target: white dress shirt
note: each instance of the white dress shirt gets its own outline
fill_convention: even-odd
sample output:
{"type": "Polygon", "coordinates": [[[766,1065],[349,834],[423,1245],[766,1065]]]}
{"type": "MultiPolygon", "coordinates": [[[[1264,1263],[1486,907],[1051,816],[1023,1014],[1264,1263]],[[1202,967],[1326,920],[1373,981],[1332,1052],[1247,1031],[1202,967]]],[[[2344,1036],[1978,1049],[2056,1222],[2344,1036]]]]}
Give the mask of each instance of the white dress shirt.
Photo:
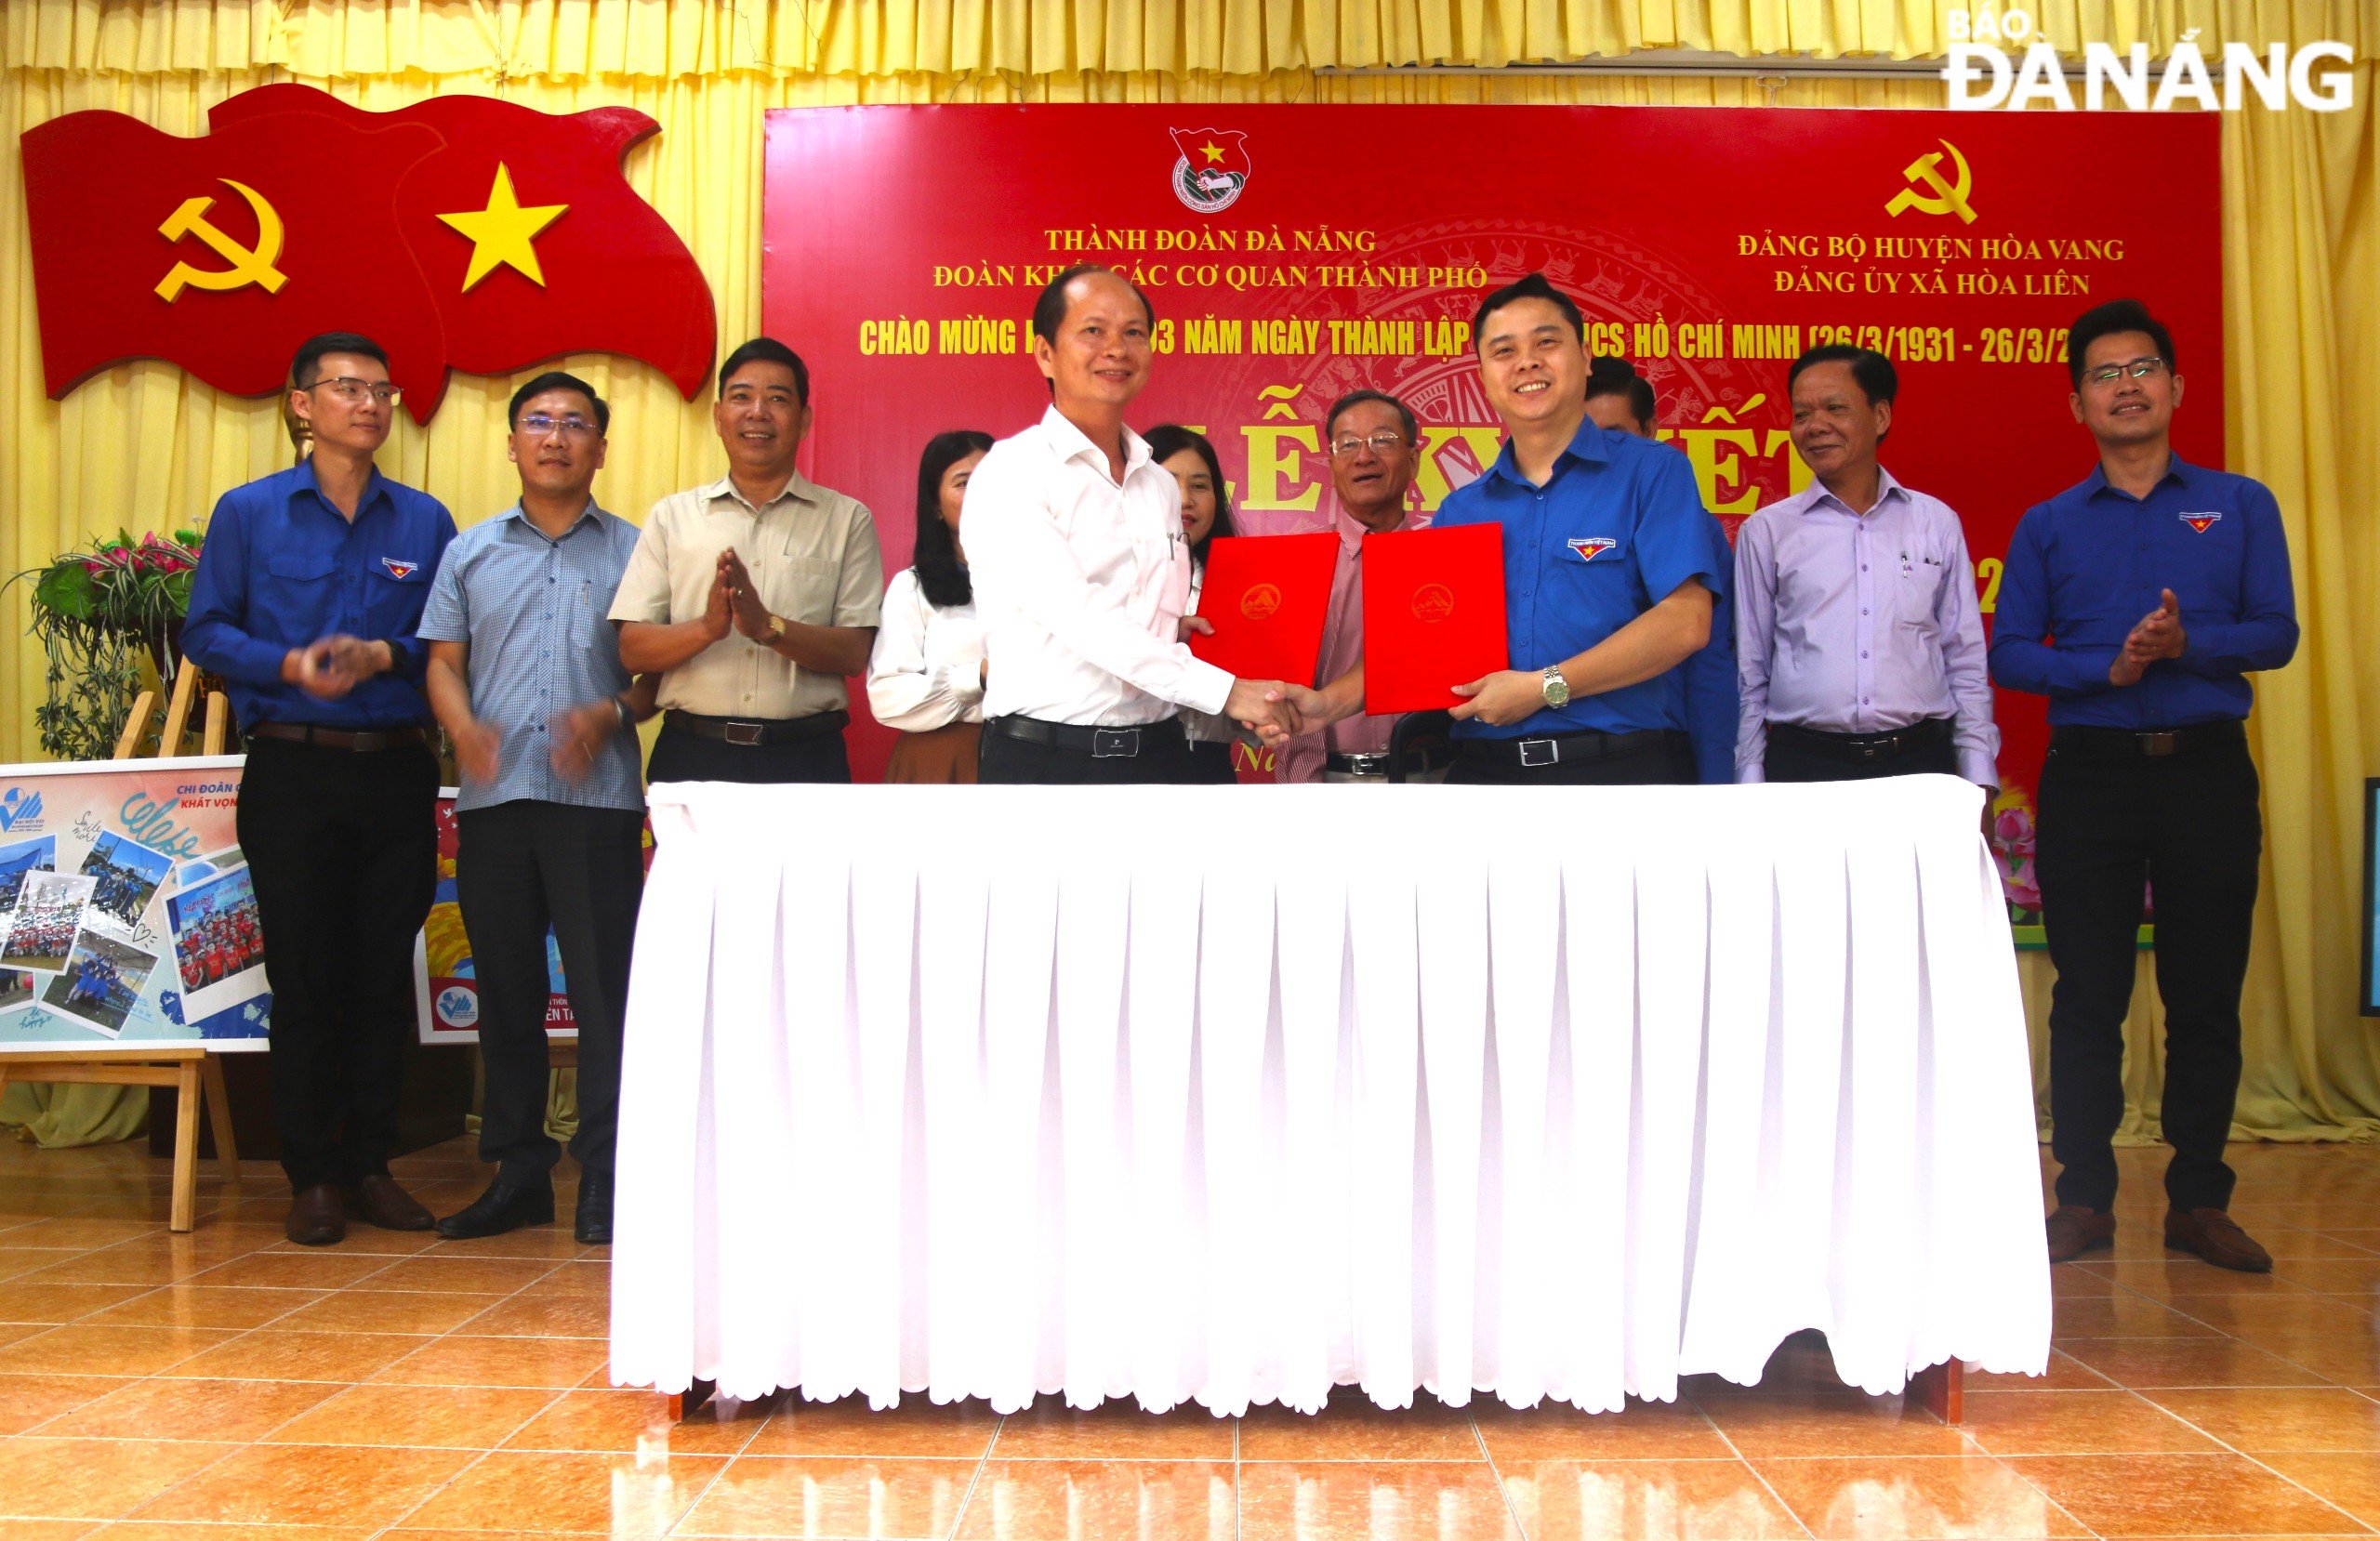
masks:
{"type": "Polygon", "coordinates": [[[1105,454],[1052,407],[1036,426],[997,443],[978,466],[966,490],[960,527],[990,666],[982,713],[988,719],[1015,714],[1073,725],[1135,726],[1164,720],[1182,707],[1219,713],[1227,699],[1233,677],[1194,657],[1178,632],[1188,604],[1192,564],[1181,533],[1179,484],[1152,459],[1146,441],[1128,428],[1124,432],[1127,464],[1121,483],[1111,477],[1105,454]]]}
{"type": "Polygon", "coordinates": [[[984,633],[974,605],[936,606],[925,598],[914,569],[905,569],[890,580],[866,678],[869,708],[877,722],[907,732],[928,731],[956,722],[982,722],[984,633]]]}

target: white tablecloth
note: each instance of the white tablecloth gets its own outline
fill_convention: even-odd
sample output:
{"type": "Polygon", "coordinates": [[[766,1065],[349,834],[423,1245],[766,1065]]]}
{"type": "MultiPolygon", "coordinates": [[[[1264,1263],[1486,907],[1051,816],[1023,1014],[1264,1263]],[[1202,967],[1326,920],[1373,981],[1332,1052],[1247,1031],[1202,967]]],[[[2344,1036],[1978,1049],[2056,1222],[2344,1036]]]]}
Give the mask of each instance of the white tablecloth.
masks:
{"type": "Polygon", "coordinates": [[[982,1397],[1007,1412],[1043,1393],[1237,1413],[1253,1402],[1315,1409],[1339,1382],[1401,1407],[1416,1391],[1616,1408],[1625,1393],[1667,1400],[1690,1372],[1752,1382],[1787,1333],[1823,1328],[1844,1380],[1878,1393],[1951,1356],[2003,1373],[2043,1369],[2051,1318],[2026,1039],[2008,930],[1972,786],[1928,776],[1866,784],[1594,790],[1310,786],[1271,789],[656,785],[650,799],[658,849],[643,903],[628,1009],[612,1297],[613,1379],[676,1391],[706,1378],[726,1395],[982,1397]]]}

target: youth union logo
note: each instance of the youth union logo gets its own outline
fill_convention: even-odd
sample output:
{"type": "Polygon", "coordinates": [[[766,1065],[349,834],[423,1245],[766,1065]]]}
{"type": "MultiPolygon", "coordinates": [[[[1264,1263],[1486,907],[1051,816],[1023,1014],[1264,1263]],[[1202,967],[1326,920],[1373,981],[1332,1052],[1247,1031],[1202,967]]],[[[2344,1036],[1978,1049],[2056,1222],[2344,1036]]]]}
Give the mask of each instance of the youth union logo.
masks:
{"type": "Polygon", "coordinates": [[[0,796],[0,832],[12,832],[21,828],[28,831],[38,828],[43,798],[38,791],[28,795],[21,788],[12,786],[0,796]]]}
{"type": "Polygon", "coordinates": [[[1242,616],[1252,621],[1263,621],[1276,613],[1281,604],[1281,592],[1276,586],[1267,583],[1260,583],[1251,586],[1245,592],[1240,606],[1242,616]]]}
{"type": "Polygon", "coordinates": [[[1412,611],[1418,620],[1433,624],[1445,621],[1453,613],[1456,600],[1452,591],[1444,585],[1430,582],[1415,591],[1412,601],[1412,611]]]}
{"type": "Polygon", "coordinates": [[[1245,147],[1245,132],[1201,128],[1168,130],[1179,153],[1170,174],[1170,184],[1181,204],[1197,213],[1217,214],[1238,199],[1253,169],[1245,147]]]}
{"type": "Polygon", "coordinates": [[[469,1030],[476,1026],[479,1011],[475,991],[466,986],[456,985],[441,992],[435,1002],[436,1014],[443,1024],[455,1030],[469,1030]]]}

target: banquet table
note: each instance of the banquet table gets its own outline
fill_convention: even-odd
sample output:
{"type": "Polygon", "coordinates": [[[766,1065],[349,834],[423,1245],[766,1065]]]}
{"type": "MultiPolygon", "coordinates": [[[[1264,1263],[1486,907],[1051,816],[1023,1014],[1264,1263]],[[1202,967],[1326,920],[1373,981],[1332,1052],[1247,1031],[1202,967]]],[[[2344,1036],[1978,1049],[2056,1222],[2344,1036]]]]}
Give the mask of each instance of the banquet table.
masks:
{"type": "Polygon", "coordinates": [[[2011,937],[1975,786],[1931,776],[1844,784],[1587,789],[1388,786],[1123,788],[656,784],[649,797],[657,847],[637,934],[623,1076],[611,1317],[613,1381],[750,1400],[790,1387],[813,1399],[979,1398],[1008,1413],[1041,1395],[1236,1413],[1270,1402],[1313,1412],[1341,1384],[1394,1409],[1417,1395],[1616,1409],[1627,1395],[1669,1401],[1694,1373],[1753,1384],[1785,1336],[1820,1328],[1844,1383],[1882,1394],[1946,1362],[2027,1375],[2045,1369],[2050,1316],[2031,1085],[2011,937]]]}

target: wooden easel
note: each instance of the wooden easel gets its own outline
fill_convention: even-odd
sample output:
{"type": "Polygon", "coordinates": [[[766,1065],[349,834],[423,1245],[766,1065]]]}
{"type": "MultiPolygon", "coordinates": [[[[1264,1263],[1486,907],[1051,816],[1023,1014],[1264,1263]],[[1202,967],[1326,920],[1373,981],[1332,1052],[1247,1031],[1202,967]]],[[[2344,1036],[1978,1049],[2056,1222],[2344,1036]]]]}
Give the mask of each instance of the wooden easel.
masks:
{"type": "Polygon", "coordinates": [[[33,1051],[0,1056],[0,1092],[12,1078],[47,1083],[178,1087],[178,1098],[169,1230],[184,1233],[194,1229],[196,1167],[202,1094],[214,1126],[218,1155],[226,1182],[236,1185],[241,1179],[222,1071],[212,1050],[201,1043],[121,1047],[101,1047],[33,1051]]]}
{"type": "MultiPolygon", "coordinates": [[[[183,1233],[194,1229],[196,1166],[202,1101],[214,1125],[218,1156],[226,1181],[236,1186],[241,1178],[224,1078],[215,1052],[200,1043],[30,1051],[0,1057],[0,1090],[11,1078],[49,1083],[175,1087],[178,1094],[169,1229],[183,1233]]],[[[161,758],[178,754],[190,718],[201,670],[186,662],[179,670],[158,744],[161,758]]],[[[157,703],[155,691],[140,691],[115,744],[114,760],[136,758],[157,703]]],[[[208,692],[202,752],[220,755],[229,729],[228,703],[220,691],[208,692]]]]}

